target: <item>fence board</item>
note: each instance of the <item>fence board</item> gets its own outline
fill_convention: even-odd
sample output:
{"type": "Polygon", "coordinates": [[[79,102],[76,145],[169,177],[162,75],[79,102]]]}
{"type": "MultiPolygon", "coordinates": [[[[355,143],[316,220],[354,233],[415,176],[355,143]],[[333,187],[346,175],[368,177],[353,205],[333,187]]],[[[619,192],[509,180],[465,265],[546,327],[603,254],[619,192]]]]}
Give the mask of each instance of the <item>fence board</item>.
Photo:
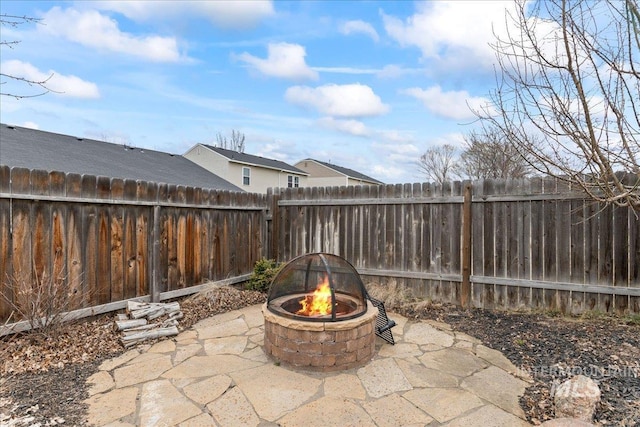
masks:
{"type": "MultiPolygon", "coordinates": [[[[472,266],[471,275],[476,275],[480,276],[484,274],[484,265],[487,254],[484,249],[485,247],[484,241],[486,233],[485,229],[484,216],[485,203],[472,204],[472,266]]],[[[471,306],[480,308],[484,306],[483,295],[484,289],[484,285],[471,283],[472,289],[471,306]]],[[[480,180],[472,183],[472,195],[481,199],[484,193],[484,181],[480,180]]]]}
{"type": "MultiPolygon", "coordinates": [[[[613,285],[625,287],[628,286],[627,277],[628,279],[628,264],[627,255],[630,250],[629,242],[628,215],[632,213],[628,208],[612,207],[613,213],[613,285]]],[[[615,310],[617,314],[626,314],[629,304],[629,296],[615,295],[615,310]]]]}

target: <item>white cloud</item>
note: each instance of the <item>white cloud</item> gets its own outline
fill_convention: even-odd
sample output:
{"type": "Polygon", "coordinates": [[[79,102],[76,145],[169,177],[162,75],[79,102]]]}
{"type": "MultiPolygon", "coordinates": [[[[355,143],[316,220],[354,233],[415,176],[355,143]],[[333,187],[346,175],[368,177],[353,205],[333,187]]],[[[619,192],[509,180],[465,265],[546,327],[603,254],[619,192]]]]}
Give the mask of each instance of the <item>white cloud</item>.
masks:
{"type": "Polygon", "coordinates": [[[262,59],[246,53],[246,52],[236,56],[236,58],[250,65],[263,74],[268,76],[275,77],[298,80],[316,80],[318,77],[318,73],[310,68],[305,62],[306,51],[304,47],[296,44],[282,43],[270,43],[268,46],[268,55],[266,59],[262,59]]]}
{"type": "Polygon", "coordinates": [[[381,156],[390,162],[405,163],[414,163],[420,157],[420,150],[414,143],[403,143],[395,142],[385,143],[377,142],[372,144],[372,148],[381,156]]]}
{"type": "Polygon", "coordinates": [[[61,9],[57,5],[44,14],[43,19],[46,24],[37,28],[52,35],[63,37],[85,46],[102,50],[126,54],[157,62],[176,62],[183,59],[178,49],[176,38],[153,35],[140,36],[123,32],[119,29],[117,21],[94,10],[79,11],[73,8],[61,9]]]}
{"type": "Polygon", "coordinates": [[[383,69],[379,70],[376,74],[377,78],[389,79],[398,78],[407,75],[417,74],[425,71],[424,69],[416,68],[405,68],[394,64],[390,64],[383,67],[383,69]]]}
{"type": "Polygon", "coordinates": [[[85,81],[74,75],[65,75],[58,73],[54,70],[43,72],[31,64],[17,60],[10,60],[1,63],[2,73],[31,81],[42,82],[46,81],[45,86],[55,94],[67,97],[91,99],[95,99],[100,97],[100,93],[96,84],[85,81]]]}
{"type": "Polygon", "coordinates": [[[296,86],[288,88],[285,94],[285,99],[289,102],[296,105],[309,108],[313,108],[322,114],[332,117],[357,117],[376,116],[384,114],[389,111],[389,106],[383,103],[378,95],[377,96],[369,86],[356,83],[344,85],[329,84],[314,88],[306,86],[296,86]]]}
{"type": "Polygon", "coordinates": [[[173,20],[183,18],[203,17],[219,28],[232,29],[240,29],[253,27],[262,20],[275,14],[272,0],[232,1],[136,1],[131,0],[105,1],[91,3],[95,7],[118,12],[135,21],[143,22],[153,20],[173,20]]]}
{"type": "Polygon", "coordinates": [[[445,63],[469,67],[490,67],[494,61],[495,55],[489,44],[495,41],[494,32],[499,35],[505,35],[505,11],[514,7],[512,2],[498,1],[436,1],[417,3],[416,13],[404,20],[382,13],[385,31],[402,46],[414,46],[420,49],[424,58],[441,60],[445,63]]]}
{"type": "Polygon", "coordinates": [[[343,23],[340,27],[340,32],[345,35],[356,34],[364,34],[368,36],[375,41],[379,41],[379,36],[377,32],[372,25],[368,23],[361,20],[354,20],[343,23]]]}
{"type": "Polygon", "coordinates": [[[335,119],[331,117],[324,117],[318,120],[318,124],[322,127],[328,129],[334,130],[356,136],[366,136],[370,134],[369,128],[367,129],[366,125],[360,121],[351,119],[346,120],[342,119],[335,119]]]}
{"type": "Polygon", "coordinates": [[[455,147],[462,148],[465,146],[465,138],[464,134],[457,132],[445,134],[429,139],[427,142],[429,146],[441,146],[446,144],[451,145],[455,147]]]}
{"type": "Polygon", "coordinates": [[[386,183],[393,182],[397,182],[402,179],[404,179],[407,174],[406,168],[401,165],[390,165],[386,164],[382,165],[378,164],[372,166],[372,176],[381,181],[386,183]]]}
{"type": "Polygon", "coordinates": [[[473,97],[466,91],[453,91],[443,92],[440,86],[436,85],[426,89],[417,88],[417,87],[401,90],[400,93],[413,97],[423,102],[424,106],[432,113],[441,117],[449,119],[462,120],[470,119],[475,117],[472,110],[478,110],[489,105],[490,101],[486,98],[482,97],[473,97]]]}

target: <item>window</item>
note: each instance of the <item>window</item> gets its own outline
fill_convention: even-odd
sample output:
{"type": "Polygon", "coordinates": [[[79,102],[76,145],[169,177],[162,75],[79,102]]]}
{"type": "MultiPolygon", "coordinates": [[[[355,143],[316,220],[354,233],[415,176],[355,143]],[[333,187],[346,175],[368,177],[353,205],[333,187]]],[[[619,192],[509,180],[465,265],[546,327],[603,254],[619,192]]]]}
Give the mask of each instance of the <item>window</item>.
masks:
{"type": "Polygon", "coordinates": [[[287,186],[290,188],[294,187],[297,188],[299,187],[299,177],[296,176],[288,175],[287,180],[287,186]]]}
{"type": "Polygon", "coordinates": [[[250,168],[246,167],[243,167],[242,170],[243,181],[243,185],[247,185],[246,186],[250,185],[250,168]]]}
{"type": "Polygon", "coordinates": [[[295,176],[297,177],[294,177],[294,187],[298,188],[299,186],[299,177],[295,176]]]}

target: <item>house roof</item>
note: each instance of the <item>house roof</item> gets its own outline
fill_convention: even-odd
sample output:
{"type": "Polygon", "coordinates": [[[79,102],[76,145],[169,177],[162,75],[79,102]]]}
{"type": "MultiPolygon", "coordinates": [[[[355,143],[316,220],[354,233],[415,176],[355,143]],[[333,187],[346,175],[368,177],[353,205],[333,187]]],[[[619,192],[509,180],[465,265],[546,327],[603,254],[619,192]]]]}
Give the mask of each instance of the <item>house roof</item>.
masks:
{"type": "Polygon", "coordinates": [[[153,150],[132,147],[89,139],[59,134],[4,124],[0,124],[0,165],[15,167],[120,178],[231,191],[245,191],[181,156],[153,150]]]}
{"type": "Polygon", "coordinates": [[[351,169],[344,167],[325,162],[320,161],[315,159],[305,159],[300,162],[307,161],[312,161],[322,165],[346,176],[350,178],[366,181],[378,184],[384,184],[384,183],[376,179],[351,169]]]}
{"type": "Polygon", "coordinates": [[[281,161],[248,154],[204,144],[200,144],[205,147],[225,157],[230,161],[237,163],[245,164],[255,166],[259,166],[271,169],[275,169],[281,171],[285,171],[307,176],[308,173],[293,166],[281,161]]]}

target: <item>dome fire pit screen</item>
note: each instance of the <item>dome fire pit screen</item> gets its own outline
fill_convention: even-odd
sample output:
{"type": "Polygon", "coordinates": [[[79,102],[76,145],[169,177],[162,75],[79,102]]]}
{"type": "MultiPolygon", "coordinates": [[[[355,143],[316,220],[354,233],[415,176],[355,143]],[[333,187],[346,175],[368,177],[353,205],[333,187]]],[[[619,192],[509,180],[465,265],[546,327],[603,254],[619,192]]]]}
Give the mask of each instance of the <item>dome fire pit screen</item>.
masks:
{"type": "Polygon", "coordinates": [[[369,296],[359,275],[353,266],[340,256],[324,253],[314,253],[297,257],[285,265],[272,281],[267,301],[263,307],[265,322],[265,352],[284,363],[300,367],[320,369],[324,371],[346,369],[364,364],[374,355],[376,334],[390,343],[394,343],[390,329],[396,324],[388,320],[383,303],[369,296]]]}

